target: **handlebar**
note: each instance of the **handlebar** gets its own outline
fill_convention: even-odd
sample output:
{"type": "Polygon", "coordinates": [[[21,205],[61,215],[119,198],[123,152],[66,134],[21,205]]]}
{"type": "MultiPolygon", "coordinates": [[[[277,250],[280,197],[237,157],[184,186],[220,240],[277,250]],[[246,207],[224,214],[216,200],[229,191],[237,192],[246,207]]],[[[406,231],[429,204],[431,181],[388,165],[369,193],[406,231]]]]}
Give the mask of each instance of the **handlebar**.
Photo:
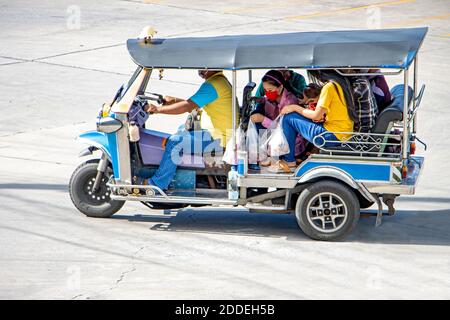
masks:
{"type": "Polygon", "coordinates": [[[166,102],[166,101],[163,97],[163,95],[155,93],[147,93],[147,94],[155,96],[156,97],[153,97],[145,95],[140,95],[135,98],[138,98],[148,100],[155,101],[159,104],[165,104],[166,102]]]}
{"type": "Polygon", "coordinates": [[[138,95],[135,99],[133,104],[128,113],[128,118],[130,122],[135,122],[138,126],[142,127],[145,125],[145,121],[148,119],[149,115],[145,110],[145,106],[147,105],[147,97],[145,96],[138,95]]]}
{"type": "Polygon", "coordinates": [[[259,97],[253,96],[249,98],[249,101],[252,103],[261,103],[265,101],[265,98],[263,97],[259,97]]]}

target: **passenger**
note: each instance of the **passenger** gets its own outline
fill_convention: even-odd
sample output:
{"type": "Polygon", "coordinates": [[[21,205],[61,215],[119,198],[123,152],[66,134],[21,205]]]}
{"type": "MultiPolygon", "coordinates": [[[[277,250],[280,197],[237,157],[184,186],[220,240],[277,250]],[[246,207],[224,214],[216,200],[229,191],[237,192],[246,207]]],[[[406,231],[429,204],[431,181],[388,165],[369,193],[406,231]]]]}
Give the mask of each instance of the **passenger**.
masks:
{"type": "Polygon", "coordinates": [[[264,98],[260,104],[261,107],[256,109],[253,113],[250,118],[253,123],[261,124],[262,128],[267,128],[271,125],[272,121],[276,119],[280,113],[280,110],[287,105],[298,103],[298,99],[292,92],[293,90],[280,71],[276,70],[270,70],[262,77],[262,85],[264,92],[263,96],[264,98]]]}
{"type": "MultiPolygon", "coordinates": [[[[257,125],[258,130],[269,128],[273,121],[279,116],[280,112],[285,106],[298,103],[298,98],[292,93],[292,89],[289,83],[285,79],[282,73],[277,70],[270,70],[263,76],[262,81],[265,97],[264,102],[259,104],[262,106],[259,108],[251,115],[250,120],[257,125]]],[[[296,150],[295,154],[298,155],[304,151],[307,143],[299,135],[295,142],[296,150]]],[[[263,166],[268,166],[272,163],[270,158],[260,163],[263,166]]]]}
{"type": "Polygon", "coordinates": [[[291,168],[296,166],[294,148],[296,136],[300,134],[303,138],[312,143],[316,142],[320,146],[335,146],[337,141],[343,141],[350,138],[354,123],[350,115],[351,111],[354,107],[351,97],[351,85],[345,78],[340,76],[336,71],[329,71],[313,70],[308,73],[315,83],[323,86],[315,110],[308,109],[295,104],[284,107],[280,113],[285,115],[283,121],[283,130],[288,141],[291,152],[284,156],[283,160],[278,161],[272,169],[274,172],[285,171],[286,166],[291,168]],[[318,138],[314,142],[314,139],[320,135],[322,139],[318,138]],[[325,117],[325,122],[318,122],[325,117]]]}
{"type": "Polygon", "coordinates": [[[149,184],[156,186],[163,190],[167,189],[175,174],[182,154],[201,154],[206,152],[222,150],[225,146],[227,142],[227,134],[232,128],[232,96],[231,85],[221,71],[204,70],[200,70],[198,75],[206,80],[194,95],[187,100],[177,99],[182,101],[174,102],[174,98],[170,99],[171,105],[156,106],[149,103],[146,108],[146,111],[151,113],[172,114],[181,114],[186,112],[190,112],[196,108],[202,109],[201,122],[202,131],[186,131],[181,134],[172,135],[168,140],[165,149],[159,168],[149,180],[149,184]]]}
{"type": "MultiPolygon", "coordinates": [[[[390,92],[389,87],[384,76],[385,75],[375,75],[369,77],[373,93],[375,97],[377,104],[378,108],[378,112],[383,111],[392,101],[392,97],[390,92]]],[[[379,69],[370,69],[368,73],[376,73],[380,71],[379,69]]]]}
{"type": "MultiPolygon", "coordinates": [[[[311,110],[315,110],[319,99],[322,87],[320,85],[313,83],[311,83],[304,89],[303,94],[303,99],[300,104],[303,104],[308,106],[307,108],[311,110]]],[[[316,122],[324,122],[324,117],[323,119],[322,119],[316,122]]]]}
{"type": "MultiPolygon", "coordinates": [[[[309,110],[315,110],[317,106],[317,103],[319,99],[322,87],[315,83],[310,83],[303,92],[303,99],[299,105],[306,105],[309,110]]],[[[303,156],[303,160],[313,154],[319,153],[319,149],[311,143],[308,143],[307,147],[303,156]]],[[[321,120],[312,120],[315,122],[325,122],[325,115],[321,120]]],[[[297,165],[301,162],[298,158],[296,159],[297,165]]]]}
{"type": "MultiPolygon", "coordinates": [[[[362,76],[357,76],[353,77],[348,77],[352,87],[352,92],[353,101],[355,108],[356,118],[354,124],[354,131],[357,132],[367,133],[370,132],[376,121],[376,117],[378,113],[378,108],[376,100],[374,94],[373,94],[371,85],[368,77],[362,76]]],[[[360,70],[353,70],[349,73],[356,73],[360,72],[360,70]]]]}
{"type": "MultiPolygon", "coordinates": [[[[296,97],[301,98],[302,98],[302,93],[303,91],[306,87],[306,82],[304,76],[298,73],[293,71],[293,70],[284,69],[278,71],[282,73],[284,80],[288,82],[290,86],[290,90],[296,97]]],[[[256,97],[263,97],[265,94],[263,83],[261,82],[257,89],[257,90],[255,94],[256,97]]]]}

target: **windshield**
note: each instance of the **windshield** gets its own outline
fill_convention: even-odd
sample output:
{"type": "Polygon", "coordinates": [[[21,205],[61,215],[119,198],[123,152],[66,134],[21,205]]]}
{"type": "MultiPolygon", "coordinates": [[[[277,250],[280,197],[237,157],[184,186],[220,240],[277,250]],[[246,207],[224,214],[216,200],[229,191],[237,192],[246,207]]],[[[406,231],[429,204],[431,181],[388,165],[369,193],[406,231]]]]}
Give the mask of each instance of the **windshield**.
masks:
{"type": "Polygon", "coordinates": [[[113,104],[117,101],[118,102],[119,102],[125,94],[130,86],[131,86],[142,69],[142,67],[138,67],[134,72],[132,76],[127,83],[121,85],[121,86],[116,93],[113,99],[112,105],[113,104]]]}

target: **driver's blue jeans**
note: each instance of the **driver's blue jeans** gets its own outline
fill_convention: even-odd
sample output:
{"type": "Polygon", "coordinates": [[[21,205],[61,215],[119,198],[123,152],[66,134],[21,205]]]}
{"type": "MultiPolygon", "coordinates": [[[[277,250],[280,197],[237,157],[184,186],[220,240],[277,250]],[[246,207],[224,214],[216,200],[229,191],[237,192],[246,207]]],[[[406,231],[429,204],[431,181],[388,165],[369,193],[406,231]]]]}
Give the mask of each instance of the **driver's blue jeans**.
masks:
{"type": "Polygon", "coordinates": [[[166,144],[165,150],[159,167],[155,173],[150,179],[151,184],[160,188],[163,190],[167,190],[176,173],[177,167],[181,162],[182,155],[192,154],[201,155],[204,153],[208,153],[214,150],[217,153],[223,150],[220,144],[220,139],[214,140],[208,131],[203,130],[201,131],[185,131],[170,136],[166,144]]]}

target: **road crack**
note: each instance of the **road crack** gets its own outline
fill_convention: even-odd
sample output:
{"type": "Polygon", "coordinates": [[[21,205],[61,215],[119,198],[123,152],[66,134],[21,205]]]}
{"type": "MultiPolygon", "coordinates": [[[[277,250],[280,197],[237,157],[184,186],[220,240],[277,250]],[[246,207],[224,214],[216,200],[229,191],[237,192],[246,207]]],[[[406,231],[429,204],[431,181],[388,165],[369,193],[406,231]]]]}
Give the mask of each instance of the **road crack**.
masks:
{"type": "Polygon", "coordinates": [[[109,291],[113,290],[119,286],[119,284],[123,282],[127,275],[135,271],[136,271],[136,264],[135,260],[138,254],[148,246],[142,246],[132,254],[131,258],[132,264],[130,268],[129,269],[122,272],[119,277],[115,282],[115,285],[111,287],[108,289],[109,291]]]}
{"type": "MultiPolygon", "coordinates": [[[[112,286],[108,288],[92,294],[88,296],[86,296],[87,301],[88,300],[94,297],[97,297],[108,291],[111,291],[117,288],[126,278],[129,274],[133,272],[137,269],[135,260],[138,254],[143,250],[148,247],[147,244],[146,246],[142,246],[137,250],[130,256],[131,260],[131,267],[121,272],[119,276],[112,286]]],[[[84,295],[85,294],[80,294],[75,296],[71,299],[75,299],[80,297],[84,295]]]]}

